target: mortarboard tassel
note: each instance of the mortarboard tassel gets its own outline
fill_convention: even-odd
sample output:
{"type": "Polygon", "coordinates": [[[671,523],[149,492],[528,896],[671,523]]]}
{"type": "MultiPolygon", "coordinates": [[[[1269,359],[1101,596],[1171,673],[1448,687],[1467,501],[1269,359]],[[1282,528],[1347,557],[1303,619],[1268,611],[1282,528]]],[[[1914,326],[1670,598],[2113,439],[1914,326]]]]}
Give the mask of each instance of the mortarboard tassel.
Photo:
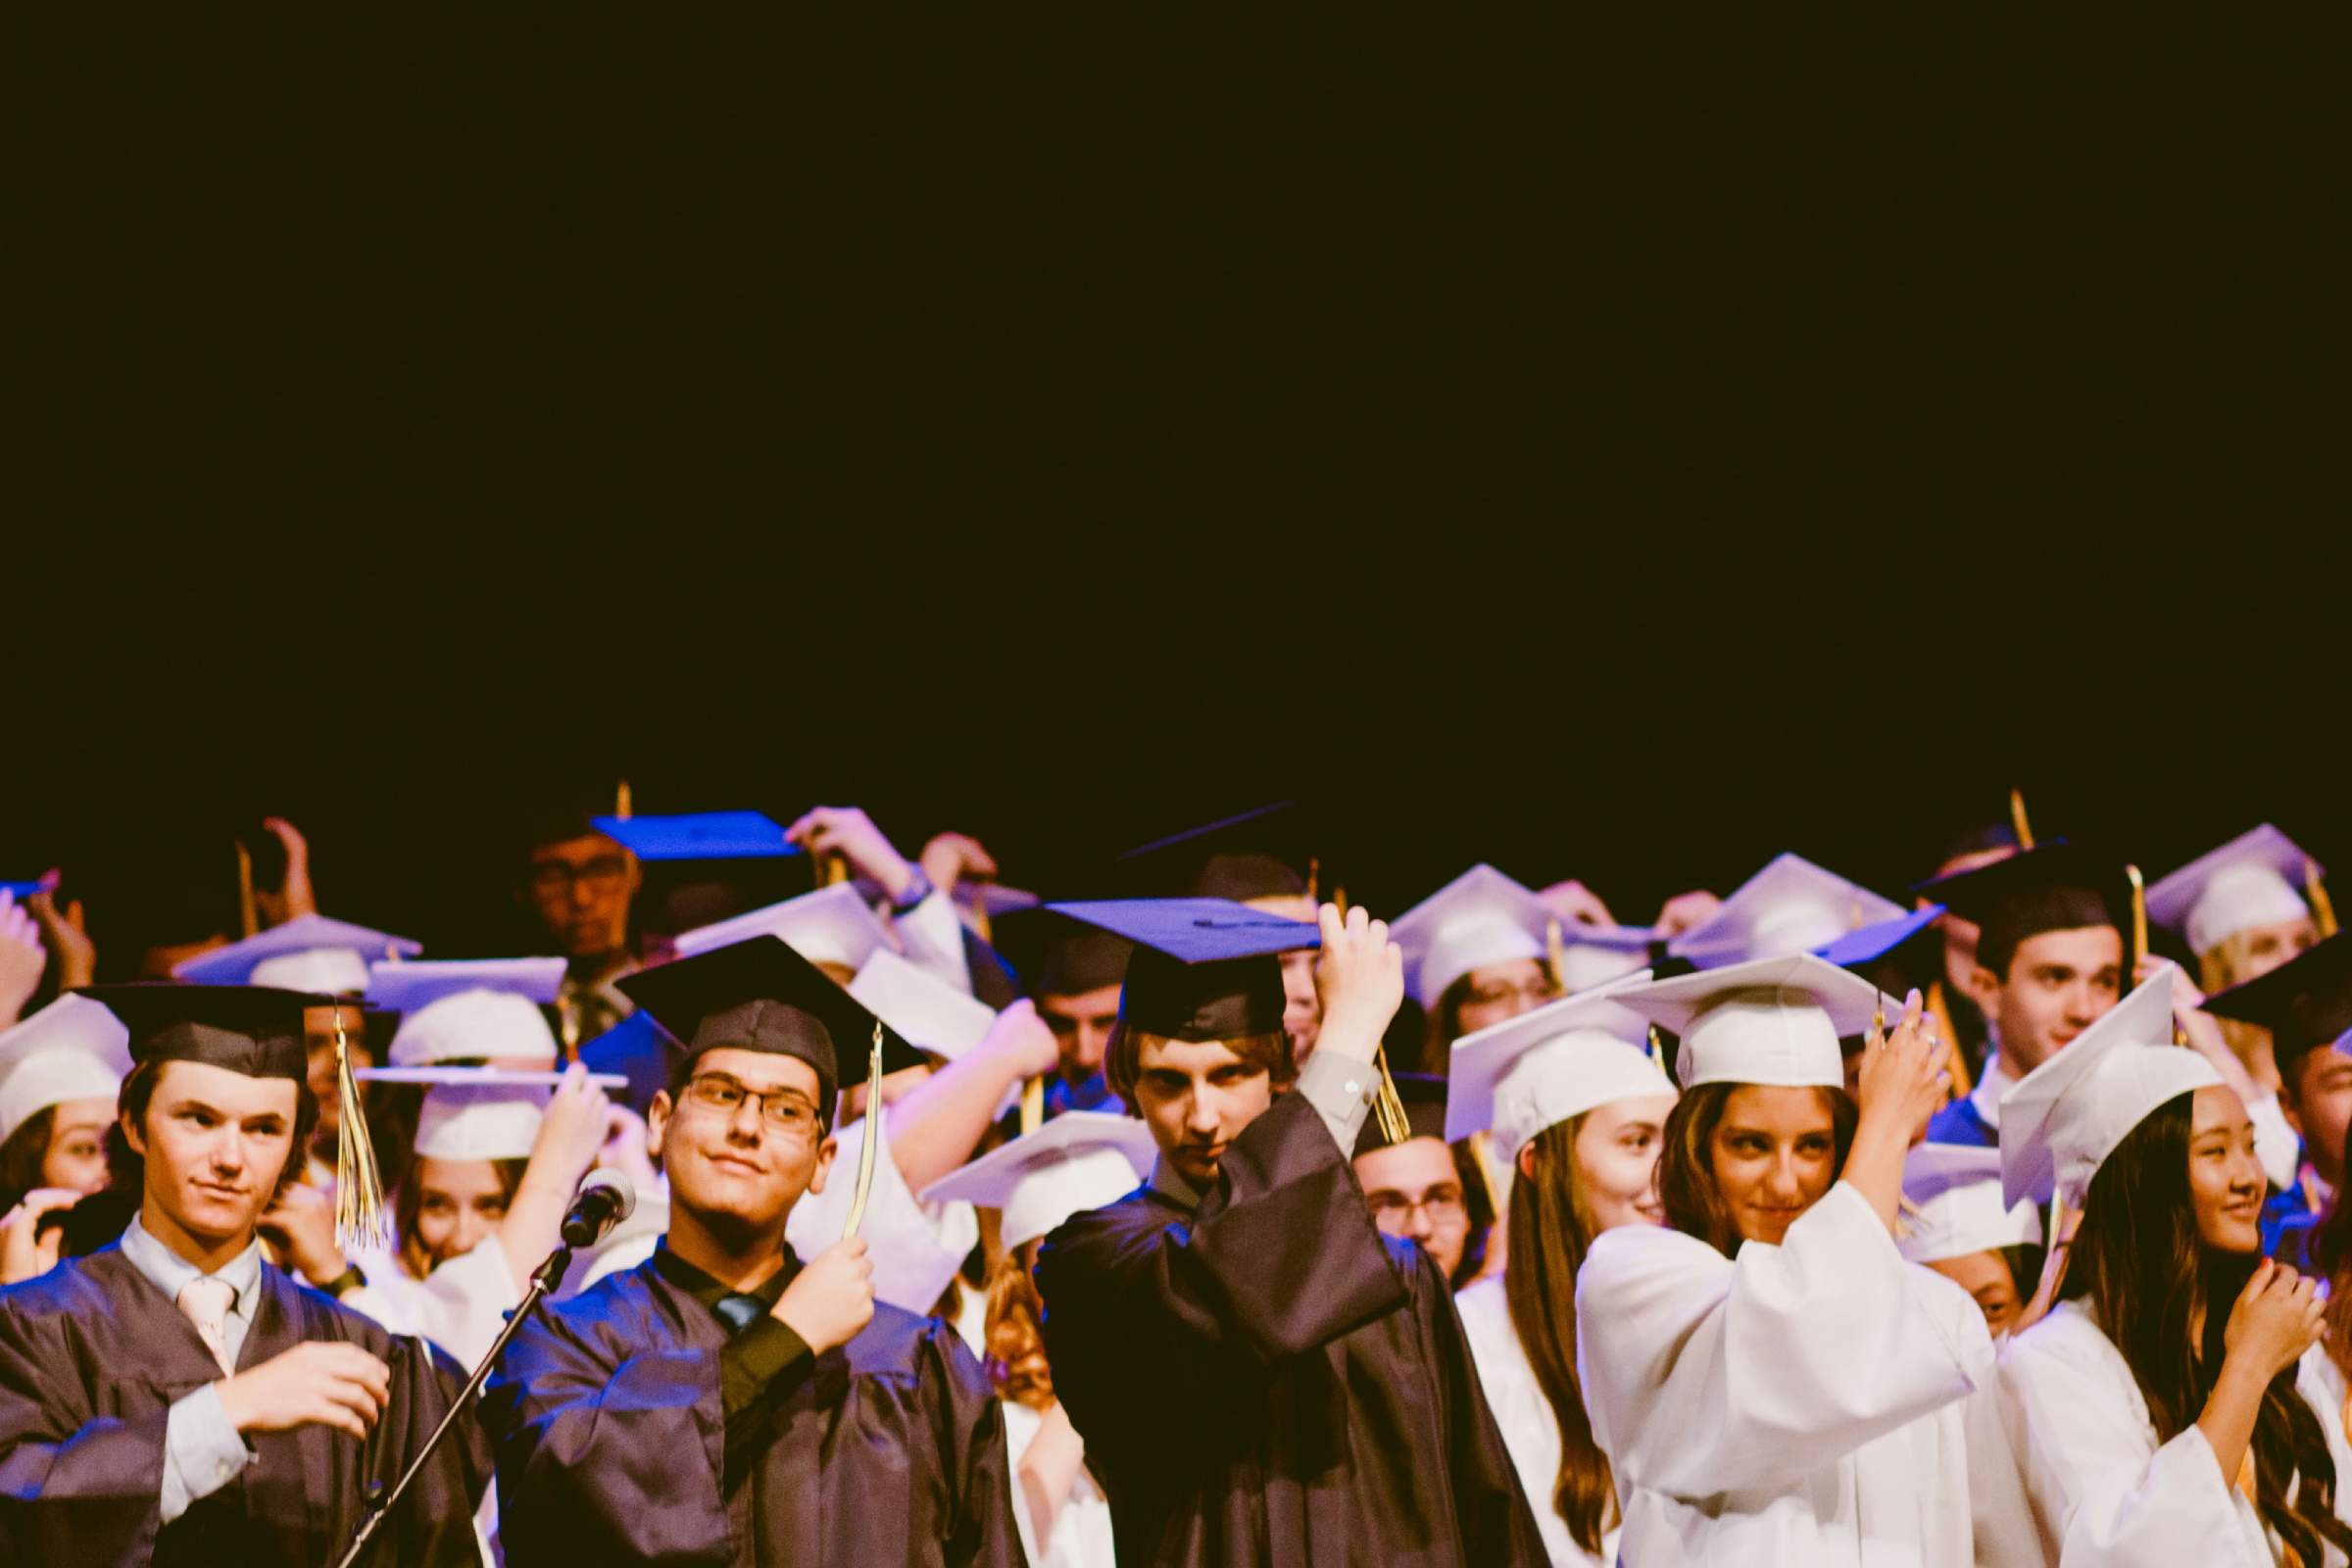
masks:
{"type": "Polygon", "coordinates": [[[1565,993],[1566,956],[1561,920],[1555,916],[1547,919],[1545,926],[1545,955],[1551,973],[1552,988],[1555,993],[1565,993]]]}
{"type": "Polygon", "coordinates": [[[1310,857],[1308,860],[1306,879],[1306,899],[1310,906],[1319,903],[1318,891],[1320,866],[1318,858],[1310,857]]]}
{"type": "Polygon", "coordinates": [[[237,861],[239,908],[242,938],[250,938],[258,934],[260,929],[258,909],[250,852],[242,840],[232,840],[237,861]]]}
{"type": "Polygon", "coordinates": [[[879,1146],[883,1140],[882,1105],[880,1091],[884,1060],[882,1025],[878,1019],[874,1027],[870,1052],[866,1114],[867,1128],[861,1148],[857,1181],[844,1231],[845,1239],[857,1236],[868,1201],[879,1146]]]}
{"type": "Polygon", "coordinates": [[[1043,1125],[1045,1081],[1042,1075],[1027,1080],[1023,1088],[1019,1107],[1019,1132],[1024,1136],[1038,1131],[1043,1125]]]}
{"type": "Polygon", "coordinates": [[[1388,1064],[1384,1046],[1376,1048],[1375,1062],[1380,1078],[1374,1108],[1384,1139],[1391,1144],[1406,1142],[1411,1136],[1411,1129],[1388,1064]]]}
{"type": "Polygon", "coordinates": [[[1932,982],[1925,999],[1926,1012],[1933,1017],[1944,1045],[1950,1096],[1953,1100],[1966,1098],[1973,1088],[1973,1074],[1968,1065],[1949,1012],[1941,978],[1932,982]]]}
{"type": "Polygon", "coordinates": [[[2131,888],[2132,929],[2132,973],[2135,976],[2140,965],[2146,959],[2149,951],[2145,895],[2142,874],[2136,865],[2127,864],[2124,869],[2131,888]]]}
{"type": "Polygon", "coordinates": [[[613,814],[616,819],[627,820],[633,815],[633,798],[630,783],[623,777],[617,782],[613,814]]]}
{"type": "Polygon", "coordinates": [[[2305,889],[2313,913],[2318,934],[2324,939],[2336,935],[2339,930],[2334,910],[2317,863],[2307,858],[2305,869],[2305,889]]]}
{"type": "Polygon", "coordinates": [[[364,1112],[360,1089],[352,1068],[340,1005],[334,1007],[337,1091],[339,1121],[337,1142],[336,1235],[338,1246],[348,1250],[355,1246],[388,1250],[392,1242],[375,1155],[364,1112]]]}
{"type": "Polygon", "coordinates": [[[1665,1067],[1661,1036],[1658,1027],[1652,1023],[1647,1030],[1647,1052],[1654,1064],[1664,1071],[1665,1067]]]}
{"type": "Polygon", "coordinates": [[[2030,851],[2035,847],[2021,791],[2013,787],[2010,793],[2010,806],[2013,826],[2020,850],[2030,851]]]}
{"type": "Polygon", "coordinates": [[[820,889],[843,882],[848,878],[848,868],[842,857],[829,851],[811,856],[816,887],[820,889]]]}

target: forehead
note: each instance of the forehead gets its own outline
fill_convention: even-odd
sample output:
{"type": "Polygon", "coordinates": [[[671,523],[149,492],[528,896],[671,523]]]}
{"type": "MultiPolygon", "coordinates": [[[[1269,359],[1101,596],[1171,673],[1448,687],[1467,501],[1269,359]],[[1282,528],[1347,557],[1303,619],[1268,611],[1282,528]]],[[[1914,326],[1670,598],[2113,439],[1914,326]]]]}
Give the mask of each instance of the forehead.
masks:
{"type": "Polygon", "coordinates": [[[496,1164],[489,1160],[463,1160],[420,1155],[416,1162],[414,1177],[420,1192],[435,1193],[462,1199],[497,1194],[503,1189],[496,1164]]]}
{"type": "Polygon", "coordinates": [[[2016,948],[2015,965],[2061,965],[2082,970],[2093,970],[2122,964],[2123,944],[2120,932],[2113,926],[2101,925],[2070,929],[2042,931],[2021,941],[2016,948]]]}
{"type": "Polygon", "coordinates": [[[1079,993],[1042,994],[1036,999],[1039,1011],[1069,1017],[1085,1017],[1115,1013],[1119,1004],[1121,986],[1115,982],[1079,993]]]}
{"type": "Polygon", "coordinates": [[[813,1102],[820,1091],[816,1070],[801,1058],[770,1052],[759,1052],[730,1047],[718,1047],[704,1052],[695,1061],[693,1075],[716,1074],[726,1076],[756,1092],[782,1089],[796,1090],[813,1102]]]}
{"type": "Polygon", "coordinates": [[[1213,1072],[1230,1065],[1249,1065],[1228,1044],[1221,1041],[1194,1042],[1170,1039],[1150,1038],[1142,1041],[1138,1054],[1138,1066],[1141,1071],[1173,1071],[1190,1074],[1213,1072]]]}
{"type": "Polygon", "coordinates": [[[1825,1091],[1812,1087],[1742,1085],[1733,1088],[1725,1102],[1721,1125],[1763,1130],[1787,1136],[1834,1131],[1835,1123],[1825,1091]]]}
{"type": "Polygon", "coordinates": [[[1459,1180],[1449,1148],[1435,1138],[1416,1138],[1356,1156],[1353,1162],[1360,1184],[1369,1190],[1421,1191],[1459,1180]]]}
{"type": "Polygon", "coordinates": [[[1601,1137],[1632,1124],[1662,1124],[1676,1102],[1676,1097],[1671,1092],[1608,1102],[1587,1112],[1587,1126],[1598,1129],[1601,1137]]]}
{"type": "Polygon", "coordinates": [[[291,1079],[253,1077],[208,1063],[170,1060],[161,1067],[151,1102],[157,1105],[197,1101],[224,1113],[239,1116],[274,1113],[291,1118],[297,1110],[298,1087],[291,1079]]]}
{"type": "Polygon", "coordinates": [[[602,857],[616,857],[624,852],[618,843],[601,834],[592,834],[537,846],[531,852],[531,860],[535,863],[559,861],[577,865],[602,857]]]}
{"type": "Polygon", "coordinates": [[[2250,1125],[2249,1118],[2236,1093],[2225,1085],[2210,1085],[2197,1089],[2192,1096],[2192,1136],[2250,1125]]]}
{"type": "Polygon", "coordinates": [[[1525,957],[1473,967],[1464,974],[1464,982],[1473,989],[1513,982],[1540,976],[1542,972],[1540,959],[1525,957]]]}

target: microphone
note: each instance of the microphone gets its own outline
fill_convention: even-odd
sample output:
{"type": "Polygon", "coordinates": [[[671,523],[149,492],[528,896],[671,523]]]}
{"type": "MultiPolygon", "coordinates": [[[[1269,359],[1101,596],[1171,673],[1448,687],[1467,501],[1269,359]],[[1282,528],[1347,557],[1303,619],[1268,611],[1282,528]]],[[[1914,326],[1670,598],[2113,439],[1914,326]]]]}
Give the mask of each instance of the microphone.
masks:
{"type": "Polygon", "coordinates": [[[561,1223],[561,1237],[566,1248],[591,1247],[633,1212],[636,1200],[634,1191],[625,1176],[613,1169],[596,1169],[585,1178],[561,1223]]]}

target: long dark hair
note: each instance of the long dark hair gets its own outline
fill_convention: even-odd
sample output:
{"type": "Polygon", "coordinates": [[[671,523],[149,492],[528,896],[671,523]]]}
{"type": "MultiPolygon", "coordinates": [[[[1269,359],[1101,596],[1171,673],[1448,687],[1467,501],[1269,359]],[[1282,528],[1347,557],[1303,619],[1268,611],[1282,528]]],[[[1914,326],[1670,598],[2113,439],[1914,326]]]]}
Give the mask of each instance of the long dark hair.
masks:
{"type": "MultiPolygon", "coordinates": [[[[1710,1082],[1688,1089],[1676,1102],[1663,1127],[1661,1156],[1657,1174],[1659,1198],[1669,1226],[1707,1243],[1729,1256],[1736,1255],[1741,1240],[1717,1185],[1712,1167],[1711,1145],[1731,1094],[1742,1085],[1710,1082]]],[[[1855,1101],[1840,1088],[1816,1087],[1832,1116],[1835,1141],[1834,1176],[1843,1168],[1858,1122],[1859,1110],[1855,1101]]]]}
{"type": "Polygon", "coordinates": [[[1575,1285],[1595,1229],[1576,1172],[1575,1143],[1588,1116],[1581,1114],[1540,1132],[1529,1146],[1534,1154],[1532,1175],[1523,1169],[1512,1185],[1509,1201],[1508,1263],[1502,1282],[1512,1324],[1538,1383],[1550,1404],[1561,1442],[1560,1462],[1549,1502],[1583,1550],[1599,1555],[1604,1519],[1613,1494],[1609,1462],[1594,1442],[1577,1372],[1575,1285]]]}
{"type": "MultiPolygon", "coordinates": [[[[2168,1442],[2197,1420],[2220,1376],[2229,1312],[2260,1259],[2218,1252],[2204,1246],[2197,1228],[2188,1173],[2192,1096],[2182,1093],[2153,1111],[2119,1144],[2091,1179],[2058,1297],[2082,1302],[2130,1366],[2161,1442],[2168,1442]]],[[[2320,1562],[2322,1539],[2352,1550],[2352,1532],[2333,1518],[2334,1469],[2317,1417],[2295,1390],[2296,1367],[2288,1366],[2265,1390],[2253,1434],[2258,1510],[2264,1522],[2303,1563],[2320,1562]]]]}
{"type": "Polygon", "coordinates": [[[29,1193],[48,1184],[42,1178],[54,1123],[55,1106],[46,1106],[31,1114],[5,1142],[0,1142],[0,1214],[13,1209],[29,1193]]]}

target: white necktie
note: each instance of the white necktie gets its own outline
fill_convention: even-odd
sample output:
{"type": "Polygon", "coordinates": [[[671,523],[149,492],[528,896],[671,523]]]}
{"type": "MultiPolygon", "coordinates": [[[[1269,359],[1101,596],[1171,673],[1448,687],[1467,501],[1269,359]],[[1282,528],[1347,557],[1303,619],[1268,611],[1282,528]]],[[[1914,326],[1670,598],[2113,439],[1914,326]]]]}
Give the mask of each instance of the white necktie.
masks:
{"type": "Polygon", "coordinates": [[[228,1311],[236,1297],[235,1289],[226,1281],[211,1277],[201,1277],[188,1283],[179,1294],[176,1304],[194,1326],[200,1338],[224,1373],[233,1373],[234,1367],[226,1349],[224,1327],[228,1311]]]}

